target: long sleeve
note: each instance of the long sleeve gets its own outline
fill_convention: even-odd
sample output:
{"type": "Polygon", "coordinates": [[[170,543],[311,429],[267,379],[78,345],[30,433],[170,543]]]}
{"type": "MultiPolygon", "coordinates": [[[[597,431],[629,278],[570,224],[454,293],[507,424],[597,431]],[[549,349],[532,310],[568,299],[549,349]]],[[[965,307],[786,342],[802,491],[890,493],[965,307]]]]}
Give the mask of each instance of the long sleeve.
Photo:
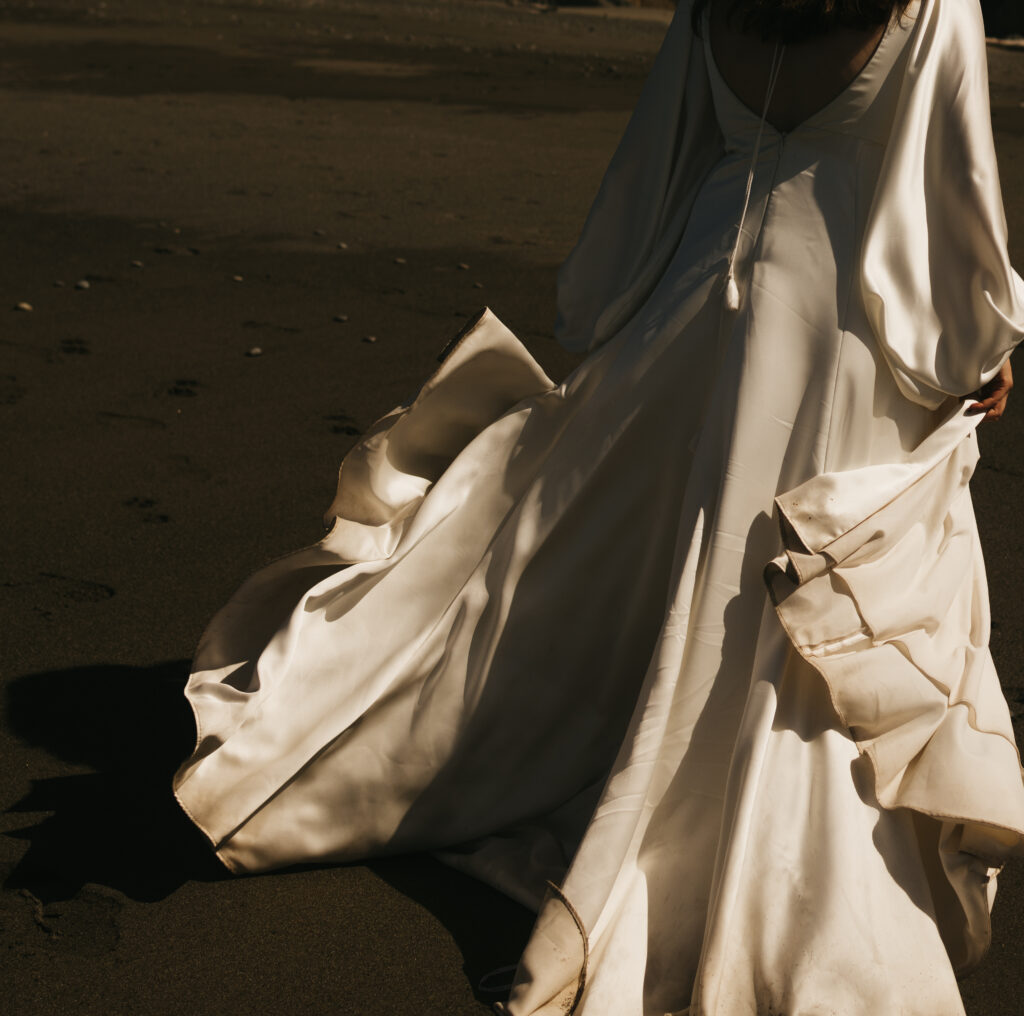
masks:
{"type": "Polygon", "coordinates": [[[921,5],[899,101],[865,236],[862,261],[863,295],[875,335],[903,393],[923,405],[936,406],[950,396],[967,395],[991,378],[1024,333],[1024,284],[1008,262],[1006,226],[991,128],[983,22],[977,0],[932,0],[921,5]]]}

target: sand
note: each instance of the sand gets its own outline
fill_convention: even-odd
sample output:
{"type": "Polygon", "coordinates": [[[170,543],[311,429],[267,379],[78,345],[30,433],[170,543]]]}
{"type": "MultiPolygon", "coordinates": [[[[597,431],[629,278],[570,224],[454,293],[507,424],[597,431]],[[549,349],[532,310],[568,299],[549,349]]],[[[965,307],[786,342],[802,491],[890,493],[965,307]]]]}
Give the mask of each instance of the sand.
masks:
{"type": "MultiPolygon", "coordinates": [[[[664,29],[663,11],[550,11],[538,4],[316,0],[0,0],[0,382],[2,671],[0,993],[14,1014],[432,1014],[486,1013],[504,975],[485,976],[516,961],[532,916],[496,894],[421,857],[233,880],[220,869],[169,797],[169,774],[191,745],[191,721],[180,694],[192,649],[205,622],[247,574],[273,557],[318,539],[339,460],[361,431],[418,387],[444,343],[472,311],[487,303],[520,334],[552,375],[561,376],[576,362],[550,339],[555,267],[569,250],[664,29]]],[[[995,652],[1016,717],[1024,713],[1021,501],[1024,475],[1018,456],[1024,419],[1019,403],[999,426],[986,426],[975,490],[991,574],[995,652]]],[[[1018,1016],[1024,1007],[1024,877],[1010,869],[996,909],[993,954],[963,988],[971,1016],[1018,1016]]],[[[994,115],[1017,264],[1024,264],[1024,52],[991,49],[994,115]]]]}

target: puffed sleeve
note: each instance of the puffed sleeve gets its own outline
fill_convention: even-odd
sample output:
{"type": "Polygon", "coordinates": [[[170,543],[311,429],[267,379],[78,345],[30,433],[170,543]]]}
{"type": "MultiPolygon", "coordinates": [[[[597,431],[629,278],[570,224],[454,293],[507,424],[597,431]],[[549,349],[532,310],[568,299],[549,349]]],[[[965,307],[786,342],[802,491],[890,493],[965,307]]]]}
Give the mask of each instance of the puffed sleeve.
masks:
{"type": "Polygon", "coordinates": [[[969,395],[994,376],[1024,333],[1024,284],[1008,262],[1007,233],[991,127],[984,28],[978,0],[925,0],[920,9],[895,117],[864,238],[861,275],[865,303],[876,338],[902,392],[913,401],[935,408],[950,396],[969,395]]]}

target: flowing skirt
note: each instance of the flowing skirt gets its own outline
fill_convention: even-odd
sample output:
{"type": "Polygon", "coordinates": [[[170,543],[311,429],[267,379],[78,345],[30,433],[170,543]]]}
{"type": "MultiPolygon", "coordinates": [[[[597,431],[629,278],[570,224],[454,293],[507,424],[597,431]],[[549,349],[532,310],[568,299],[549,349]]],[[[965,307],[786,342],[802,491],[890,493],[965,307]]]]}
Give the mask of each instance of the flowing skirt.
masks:
{"type": "Polygon", "coordinates": [[[973,419],[954,404],[935,413],[909,404],[902,419],[836,410],[835,399],[875,399],[888,373],[868,345],[844,349],[844,376],[836,379],[836,356],[785,316],[755,333],[723,317],[711,275],[687,282],[687,299],[637,319],[557,387],[489,311],[474,321],[415,399],[382,419],[344,459],[327,537],[255,574],[212,622],[199,647],[187,692],[197,715],[198,747],[174,780],[178,800],[235,872],[426,849],[540,911],[505,1013],[520,1016],[575,1012],[590,1016],[888,1013],[963,1016],[954,976],[985,952],[995,872],[1024,838],[1024,788],[1007,708],[988,654],[987,592],[968,486],[977,453],[973,419]],[[786,336],[782,369],[771,336],[786,336]]]}

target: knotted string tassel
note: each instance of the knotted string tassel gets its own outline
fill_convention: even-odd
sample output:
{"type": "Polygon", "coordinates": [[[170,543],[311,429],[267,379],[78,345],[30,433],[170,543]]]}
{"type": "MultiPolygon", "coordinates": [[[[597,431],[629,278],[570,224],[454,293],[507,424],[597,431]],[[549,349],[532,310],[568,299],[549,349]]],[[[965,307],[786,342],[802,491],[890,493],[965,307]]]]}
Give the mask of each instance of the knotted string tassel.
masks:
{"type": "Polygon", "coordinates": [[[738,285],[735,279],[734,269],[749,207],[757,162],[760,152],[764,129],[770,104],[777,82],[786,48],[781,43],[776,43],[768,78],[764,105],[753,150],[748,174],[742,211],[735,242],[729,258],[724,295],[726,308],[734,313],[740,309],[740,294],[738,285]]]}
{"type": "Polygon", "coordinates": [[[725,291],[725,300],[726,308],[730,311],[738,311],[740,307],[740,295],[738,287],[730,266],[727,276],[725,291]]]}

